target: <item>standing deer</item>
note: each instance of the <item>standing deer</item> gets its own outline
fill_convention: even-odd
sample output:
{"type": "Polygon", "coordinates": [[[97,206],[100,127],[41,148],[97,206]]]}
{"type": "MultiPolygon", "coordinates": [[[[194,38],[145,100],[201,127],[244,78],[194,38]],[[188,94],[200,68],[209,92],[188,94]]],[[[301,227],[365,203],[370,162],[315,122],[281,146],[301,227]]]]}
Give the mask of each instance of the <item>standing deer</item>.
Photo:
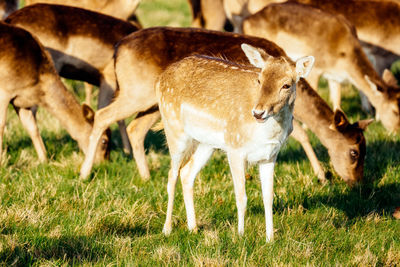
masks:
{"type": "MultiPolygon", "coordinates": [[[[84,81],[94,85],[99,86],[98,108],[102,108],[109,104],[113,98],[116,87],[113,56],[115,44],[126,35],[138,30],[138,28],[130,23],[105,15],[83,9],[67,6],[43,4],[36,4],[16,11],[7,18],[6,22],[23,28],[34,34],[43,44],[50,53],[52,57],[57,71],[62,77],[84,81]]],[[[129,153],[130,146],[123,121],[118,121],[125,152],[129,153]]]]}
{"type": "MultiPolygon", "coordinates": [[[[24,127],[28,132],[32,140],[40,161],[46,161],[46,152],[36,124],[35,111],[37,106],[43,107],[56,117],[66,129],[73,139],[77,141],[80,149],[86,154],[89,141],[89,136],[92,129],[94,112],[86,105],[81,106],[69,91],[63,85],[57,73],[50,57],[38,41],[28,32],[17,27],[0,22],[0,157],[2,154],[2,146],[4,129],[6,122],[8,104],[11,103],[17,112],[24,127]]],[[[102,132],[100,144],[95,155],[95,161],[103,160],[107,155],[108,137],[102,132]]]]}
{"type": "Polygon", "coordinates": [[[171,65],[161,74],[156,85],[156,93],[163,122],[171,159],[171,167],[168,178],[168,206],[166,220],[163,231],[167,235],[171,232],[172,214],[176,181],[180,173],[188,221],[188,230],[194,230],[196,226],[193,198],[193,185],[195,177],[208,160],[215,148],[226,150],[234,184],[238,214],[238,231],[241,236],[244,232],[244,217],[247,201],[245,189],[245,171],[246,161],[259,164],[260,175],[265,212],[267,242],[273,239],[272,205],[273,201],[273,175],[274,167],[280,148],[292,131],[293,109],[296,96],[296,83],[302,77],[306,77],[311,70],[314,60],[312,56],[301,58],[294,64],[283,57],[272,57],[264,51],[242,43],[242,49],[255,69],[224,60],[203,56],[191,56],[171,65]],[[195,150],[187,164],[182,167],[184,158],[192,149],[194,145],[195,150]]]}
{"type": "Polygon", "coordinates": [[[316,57],[315,69],[308,79],[313,87],[317,86],[319,77],[322,73],[328,78],[331,89],[331,93],[335,109],[340,107],[340,82],[347,79],[351,81],[361,91],[366,95],[376,110],[377,116],[382,122],[385,128],[391,131],[398,131],[400,127],[400,91],[398,87],[394,87],[385,83],[376,72],[365,54],[357,38],[354,28],[349,25],[346,20],[341,17],[327,13],[309,6],[292,2],[288,2],[281,4],[271,4],[255,14],[246,18],[243,23],[243,30],[245,34],[267,38],[281,46],[293,60],[300,54],[312,54],[316,57]]]}
{"type": "MultiPolygon", "coordinates": [[[[150,175],[146,160],[143,142],[145,136],[150,128],[160,117],[157,106],[157,102],[154,90],[154,83],[158,75],[169,65],[181,59],[194,53],[212,55],[220,55],[238,63],[249,64],[240,47],[240,43],[246,43],[263,49],[272,56],[285,56],[285,52],[273,43],[261,38],[197,29],[186,29],[162,27],[144,29],[125,38],[117,45],[115,57],[116,75],[119,86],[119,93],[112,104],[96,112],[94,129],[91,135],[91,153],[95,153],[95,146],[98,142],[100,132],[114,122],[140,112],[128,127],[128,131],[134,155],[140,174],[144,179],[148,179],[150,175]]],[[[311,130],[315,132],[327,148],[335,169],[343,179],[351,183],[362,179],[365,154],[365,139],[363,135],[363,130],[367,124],[363,122],[350,124],[344,115],[338,117],[342,120],[334,120],[336,116],[325,102],[313,90],[304,80],[300,80],[302,90],[298,91],[295,113],[299,114],[301,121],[309,126],[311,130]],[[336,127],[338,123],[350,127],[336,127]],[[363,127],[358,127],[359,123],[363,127]]],[[[305,146],[308,139],[302,128],[295,125],[294,132],[301,141],[312,163],[316,173],[323,179],[323,172],[309,144],[305,146]]],[[[82,167],[80,175],[83,179],[88,176],[93,164],[93,154],[88,154],[82,167]]]]}

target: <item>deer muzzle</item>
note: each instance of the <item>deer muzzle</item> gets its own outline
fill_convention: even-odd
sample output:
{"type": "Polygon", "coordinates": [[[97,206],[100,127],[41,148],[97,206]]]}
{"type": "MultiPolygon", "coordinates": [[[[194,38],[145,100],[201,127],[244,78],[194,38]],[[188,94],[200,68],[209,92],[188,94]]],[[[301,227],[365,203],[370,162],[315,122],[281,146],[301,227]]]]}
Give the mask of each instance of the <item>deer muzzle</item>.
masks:
{"type": "Polygon", "coordinates": [[[257,122],[262,123],[264,123],[267,119],[269,117],[268,113],[264,110],[253,109],[252,112],[253,115],[257,122]]]}

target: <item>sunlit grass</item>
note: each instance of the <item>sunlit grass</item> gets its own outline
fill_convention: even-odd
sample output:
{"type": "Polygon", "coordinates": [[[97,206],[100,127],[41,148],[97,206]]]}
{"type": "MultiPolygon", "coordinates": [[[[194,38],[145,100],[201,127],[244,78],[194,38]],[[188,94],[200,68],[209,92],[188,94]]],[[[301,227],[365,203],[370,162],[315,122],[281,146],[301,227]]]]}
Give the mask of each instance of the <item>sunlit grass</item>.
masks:
{"type": "MultiPolygon", "coordinates": [[[[226,158],[223,152],[216,152],[195,181],[195,205],[199,232],[193,234],[186,229],[186,215],[180,186],[178,182],[171,235],[166,238],[162,233],[167,201],[166,183],[169,166],[169,158],[162,133],[150,133],[146,141],[152,177],[149,182],[142,182],[132,158],[123,154],[117,126],[113,126],[114,147],[110,161],[94,167],[91,180],[83,182],[77,178],[83,155],[78,149],[77,143],[62,129],[59,122],[41,108],[38,113],[38,122],[50,159],[48,163],[39,163],[31,142],[10,106],[3,147],[8,151],[3,156],[0,176],[0,260],[4,266],[17,265],[53,266],[78,265],[157,266],[161,265],[220,266],[230,265],[261,266],[337,265],[342,266],[394,266],[400,263],[400,223],[391,216],[395,207],[400,205],[400,138],[387,133],[379,122],[373,123],[365,133],[367,141],[367,154],[365,172],[367,184],[350,189],[335,174],[328,185],[319,184],[300,145],[291,139],[281,151],[275,171],[274,225],[275,229],[275,242],[265,243],[264,211],[256,166],[252,166],[247,170],[252,178],[246,181],[248,204],[245,222],[245,235],[241,238],[237,233],[237,217],[233,187],[226,158]]],[[[144,0],[137,11],[144,26],[167,24],[189,25],[190,21],[188,8],[184,0],[164,1],[144,0]],[[151,12],[169,6],[170,12],[151,12]]],[[[369,116],[360,110],[358,93],[350,86],[345,86],[343,93],[343,108],[353,122],[369,116]]],[[[333,173],[326,150],[310,132],[312,145],[325,168],[333,173]]],[[[68,82],[71,88],[83,100],[81,83],[68,82]]],[[[319,92],[326,100],[328,96],[325,82],[321,81],[319,92]]]]}

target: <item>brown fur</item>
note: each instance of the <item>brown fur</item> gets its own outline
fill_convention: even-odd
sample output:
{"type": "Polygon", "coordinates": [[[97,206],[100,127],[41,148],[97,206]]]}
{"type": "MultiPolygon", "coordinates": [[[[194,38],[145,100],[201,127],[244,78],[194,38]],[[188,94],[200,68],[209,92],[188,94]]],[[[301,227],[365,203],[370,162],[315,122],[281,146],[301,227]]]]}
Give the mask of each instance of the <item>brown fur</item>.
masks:
{"type": "Polygon", "coordinates": [[[366,140],[362,133],[372,120],[356,122],[351,124],[343,113],[339,110],[333,112],[325,101],[319,101],[320,97],[314,90],[310,90],[309,86],[304,79],[297,84],[297,95],[294,113],[295,118],[305,123],[319,138],[322,144],[327,148],[333,165],[335,170],[346,182],[351,183],[362,180],[363,174],[364,159],[366,154],[366,140]],[[355,152],[358,156],[355,158],[350,155],[355,152]],[[341,121],[335,120],[336,117],[341,117],[341,121]],[[338,127],[338,123],[342,123],[342,127],[338,127]]]}
{"type": "Polygon", "coordinates": [[[58,5],[40,4],[28,6],[15,12],[5,20],[6,22],[23,28],[29,31],[37,36],[44,46],[49,49],[55,62],[55,64],[61,75],[67,78],[82,80],[90,83],[99,86],[105,69],[112,59],[115,44],[125,36],[137,30],[138,28],[124,21],[102,14],[78,8],[58,5]],[[71,64],[62,62],[67,56],[75,59],[79,62],[80,66],[70,66],[71,64]],[[67,55],[64,51],[70,47],[74,48],[69,50],[67,55]]]}
{"type": "Polygon", "coordinates": [[[165,80],[161,80],[160,93],[163,97],[163,103],[171,107],[166,108],[170,114],[174,113],[179,122],[181,111],[181,104],[185,103],[201,110],[207,110],[207,114],[226,122],[226,126],[217,124],[208,126],[220,131],[226,130],[226,143],[233,147],[242,146],[244,141],[249,139],[252,134],[245,125],[254,123],[255,119],[251,112],[252,108],[270,111],[270,114],[277,114],[287,103],[289,98],[293,98],[292,103],[295,97],[291,89],[286,93],[279,90],[283,85],[295,83],[296,75],[293,62],[288,62],[284,57],[272,58],[267,61],[268,66],[261,74],[258,68],[240,65],[223,60],[202,56],[192,56],[168,67],[168,71],[163,73],[165,80]],[[182,85],[181,81],[190,76],[190,83],[182,85]],[[233,114],[227,110],[235,110],[239,112],[233,114]],[[203,88],[200,95],[198,88],[203,88]],[[260,83],[256,82],[261,75],[260,83]],[[236,134],[241,135],[238,141],[236,134]],[[238,113],[242,115],[238,117],[238,113]]]}
{"type": "MultiPolygon", "coordinates": [[[[7,18],[6,22],[24,28],[37,36],[51,54],[57,70],[62,77],[84,81],[94,85],[99,86],[100,90],[98,101],[98,108],[102,108],[110,103],[114,95],[116,88],[113,57],[114,49],[114,45],[123,37],[139,29],[130,23],[110,16],[79,8],[59,5],[37,4],[36,5],[28,6],[15,12],[7,18]]],[[[120,120],[119,125],[125,151],[129,153],[130,147],[125,128],[124,122],[120,120]]]]}
{"type": "Polygon", "coordinates": [[[30,5],[39,3],[56,4],[71,6],[82,8],[93,11],[105,14],[124,20],[132,20],[136,22],[136,17],[134,13],[140,1],[141,0],[25,0],[25,5],[30,5]]]}
{"type": "MultiPolygon", "coordinates": [[[[389,69],[392,63],[400,57],[400,49],[398,45],[400,38],[400,25],[397,18],[400,11],[400,1],[394,1],[386,0],[382,1],[366,0],[341,0],[337,1],[323,0],[290,0],[297,2],[310,5],[330,13],[343,16],[353,25],[357,28],[359,37],[363,42],[363,47],[367,50],[370,57],[373,57],[374,65],[380,75],[387,68],[389,69]]],[[[254,14],[270,3],[286,2],[282,0],[224,0],[225,10],[229,19],[237,18],[240,23],[235,25],[235,29],[240,29],[243,19],[250,14],[254,14]]]]}
{"type": "MultiPolygon", "coordinates": [[[[178,29],[161,27],[146,29],[126,37],[119,43],[116,53],[116,73],[120,89],[119,95],[110,106],[96,112],[95,125],[92,137],[95,141],[101,131],[117,120],[125,118],[137,112],[144,111],[156,104],[156,99],[153,88],[155,79],[168,65],[194,53],[223,57],[238,63],[248,64],[247,59],[240,48],[240,44],[245,43],[264,49],[270,55],[276,57],[285,55],[284,51],[275,44],[264,39],[242,35],[196,29],[178,29]]],[[[303,123],[309,124],[311,128],[329,149],[331,157],[343,161],[345,166],[349,166],[349,148],[338,151],[334,149],[336,142],[356,144],[358,139],[363,138],[362,128],[351,135],[345,135],[338,131],[333,139],[327,122],[333,123],[333,113],[319,96],[308,85],[304,85],[306,92],[298,90],[297,99],[304,98],[304,100],[295,105],[295,114],[305,114],[300,118],[303,123]],[[313,109],[309,113],[309,106],[325,105],[325,110],[313,109]],[[325,120],[324,128],[312,123],[321,120],[325,120]]],[[[129,126],[130,140],[134,148],[134,156],[138,163],[140,174],[147,179],[149,175],[144,153],[143,142],[144,136],[152,125],[159,117],[159,113],[151,113],[138,118],[129,126]]],[[[362,180],[362,173],[353,174],[348,172],[339,171],[340,175],[346,180],[362,180]]],[[[90,171],[92,160],[89,154],[81,170],[81,176],[85,177],[90,171]]],[[[361,143],[356,147],[361,151],[365,151],[365,143],[361,143]]],[[[361,166],[366,153],[360,153],[361,166]]]]}
{"type": "MultiPolygon", "coordinates": [[[[7,106],[11,102],[19,113],[23,110],[24,116],[30,116],[30,118],[21,118],[21,121],[27,121],[24,125],[27,129],[31,136],[36,148],[42,150],[37,152],[43,161],[45,158],[44,146],[39,135],[34,117],[26,113],[36,106],[41,106],[45,108],[52,114],[59,119],[62,124],[76,141],[85,153],[89,142],[88,138],[92,128],[93,120],[89,119],[93,116],[93,111],[87,106],[81,107],[75,98],[69,93],[60,80],[56,72],[53,64],[47,53],[31,34],[22,29],[0,22],[0,83],[1,113],[0,111],[1,121],[0,126],[1,130],[0,137],[2,138],[6,115],[7,106]]],[[[100,159],[105,157],[107,150],[107,146],[108,138],[102,134],[102,142],[105,146],[97,151],[96,158],[100,159]]]]}
{"type": "Polygon", "coordinates": [[[400,24],[399,22],[400,6],[399,2],[395,1],[351,0],[337,0],[333,1],[325,0],[296,0],[299,2],[310,5],[331,13],[344,15],[357,29],[358,35],[361,40],[383,47],[388,50],[400,55],[400,49],[399,45],[400,39],[400,24]]]}

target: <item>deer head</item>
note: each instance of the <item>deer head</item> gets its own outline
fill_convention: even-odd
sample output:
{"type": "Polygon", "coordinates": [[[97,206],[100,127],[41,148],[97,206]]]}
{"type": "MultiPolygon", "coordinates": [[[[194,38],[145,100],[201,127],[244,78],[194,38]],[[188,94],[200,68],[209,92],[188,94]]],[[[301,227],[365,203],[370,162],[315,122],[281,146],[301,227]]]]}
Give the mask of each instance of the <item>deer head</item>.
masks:
{"type": "Polygon", "coordinates": [[[310,56],[301,58],[297,60],[295,66],[293,63],[289,62],[283,57],[273,57],[267,54],[264,50],[253,47],[247,44],[242,44],[242,49],[252,65],[261,69],[259,76],[257,81],[260,87],[259,94],[256,98],[256,102],[252,110],[252,113],[256,120],[261,123],[265,122],[268,118],[277,114],[284,107],[288,104],[292,106],[295,99],[296,86],[295,85],[300,78],[305,78],[310,72],[314,62],[314,57],[310,56]]]}
{"type": "MultiPolygon", "coordinates": [[[[95,158],[95,162],[100,162],[104,160],[105,159],[109,160],[110,148],[109,142],[111,139],[111,132],[110,128],[107,128],[107,129],[102,135],[98,146],[96,152],[95,158]]],[[[95,113],[91,107],[83,103],[82,108],[82,112],[85,119],[89,124],[93,126],[95,113]]],[[[88,142],[86,143],[89,143],[89,139],[88,142]]]]}
{"type": "Polygon", "coordinates": [[[366,152],[366,143],[363,132],[370,123],[373,122],[373,119],[361,120],[355,123],[351,124],[345,115],[341,110],[336,110],[333,117],[333,121],[330,127],[332,130],[336,130],[344,135],[346,138],[340,142],[336,142],[334,149],[329,149],[328,152],[331,158],[333,166],[335,167],[335,171],[343,178],[345,182],[351,185],[362,180],[363,176],[364,159],[366,152]]]}

